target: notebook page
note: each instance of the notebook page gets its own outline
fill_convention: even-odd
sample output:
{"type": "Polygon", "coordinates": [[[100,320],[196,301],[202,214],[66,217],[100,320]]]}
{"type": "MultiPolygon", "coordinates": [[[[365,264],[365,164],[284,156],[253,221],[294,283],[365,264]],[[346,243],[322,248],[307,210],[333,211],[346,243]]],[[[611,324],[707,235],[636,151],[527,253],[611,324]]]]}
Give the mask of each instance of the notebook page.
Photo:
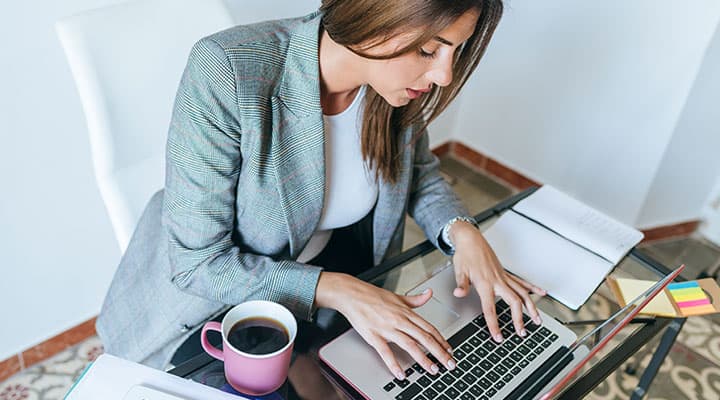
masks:
{"type": "Polygon", "coordinates": [[[631,248],[644,238],[641,232],[606,215],[548,185],[545,185],[512,208],[563,236],[596,253],[614,264],[618,263],[631,248]]]}
{"type": "Polygon", "coordinates": [[[572,309],[578,309],[589,298],[612,268],[613,264],[514,212],[508,210],[491,227],[484,232],[485,237],[497,255],[501,263],[507,270],[544,289],[554,298],[572,309]]]}

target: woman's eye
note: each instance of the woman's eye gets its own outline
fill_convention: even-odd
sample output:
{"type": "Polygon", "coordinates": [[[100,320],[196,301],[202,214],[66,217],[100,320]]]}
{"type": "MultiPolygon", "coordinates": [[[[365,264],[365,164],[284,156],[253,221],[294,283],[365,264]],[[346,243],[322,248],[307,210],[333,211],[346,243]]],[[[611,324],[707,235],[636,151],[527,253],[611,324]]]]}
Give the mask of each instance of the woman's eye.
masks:
{"type": "Polygon", "coordinates": [[[435,57],[436,56],[436,52],[428,52],[421,48],[419,49],[419,53],[422,57],[431,59],[435,57]]]}

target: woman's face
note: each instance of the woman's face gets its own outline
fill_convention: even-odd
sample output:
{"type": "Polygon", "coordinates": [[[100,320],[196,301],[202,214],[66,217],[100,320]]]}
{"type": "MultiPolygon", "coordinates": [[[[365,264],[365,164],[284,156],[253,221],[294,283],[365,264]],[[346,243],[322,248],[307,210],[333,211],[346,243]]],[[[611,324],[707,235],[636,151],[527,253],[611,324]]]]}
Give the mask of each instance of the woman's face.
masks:
{"type": "MultiPolygon", "coordinates": [[[[445,86],[449,85],[453,80],[452,70],[455,51],[472,35],[479,16],[477,10],[470,10],[464,14],[430,41],[422,45],[420,49],[389,60],[374,60],[368,59],[368,84],[393,107],[400,107],[430,91],[432,85],[445,86]]],[[[367,51],[371,55],[378,55],[391,53],[401,48],[411,40],[409,35],[399,35],[367,51]]]]}

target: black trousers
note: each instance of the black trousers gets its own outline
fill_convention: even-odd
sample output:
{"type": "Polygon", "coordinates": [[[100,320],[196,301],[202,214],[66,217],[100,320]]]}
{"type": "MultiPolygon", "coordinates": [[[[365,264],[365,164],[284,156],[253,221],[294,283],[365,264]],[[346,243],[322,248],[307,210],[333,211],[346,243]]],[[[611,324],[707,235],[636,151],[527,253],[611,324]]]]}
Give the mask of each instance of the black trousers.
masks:
{"type": "MultiPolygon", "coordinates": [[[[325,271],[336,272],[341,272],[353,275],[357,275],[373,266],[373,242],[372,225],[374,212],[372,211],[361,220],[354,224],[334,230],[329,242],[320,254],[307,263],[323,267],[325,271]]],[[[315,322],[298,321],[298,333],[295,341],[294,352],[305,353],[316,345],[348,328],[349,324],[339,313],[329,310],[318,310],[315,322]]],[[[204,351],[200,344],[201,330],[199,329],[181,344],[171,359],[171,363],[176,366],[188,360],[204,351]]],[[[208,335],[209,342],[216,347],[222,347],[222,341],[220,335],[208,335]]],[[[213,319],[220,322],[225,314],[224,313],[213,319]]]]}

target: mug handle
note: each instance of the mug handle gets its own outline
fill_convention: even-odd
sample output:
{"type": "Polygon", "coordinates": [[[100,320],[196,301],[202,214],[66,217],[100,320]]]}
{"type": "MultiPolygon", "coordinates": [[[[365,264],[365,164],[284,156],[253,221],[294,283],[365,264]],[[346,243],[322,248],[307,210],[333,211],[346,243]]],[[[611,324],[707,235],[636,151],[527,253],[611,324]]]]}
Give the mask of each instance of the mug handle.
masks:
{"type": "Polygon", "coordinates": [[[201,334],[201,344],[204,350],[211,356],[221,361],[224,361],[224,356],[222,351],[211,344],[210,343],[207,338],[207,331],[210,330],[216,331],[222,334],[221,323],[214,321],[209,321],[203,326],[201,334]]]}

